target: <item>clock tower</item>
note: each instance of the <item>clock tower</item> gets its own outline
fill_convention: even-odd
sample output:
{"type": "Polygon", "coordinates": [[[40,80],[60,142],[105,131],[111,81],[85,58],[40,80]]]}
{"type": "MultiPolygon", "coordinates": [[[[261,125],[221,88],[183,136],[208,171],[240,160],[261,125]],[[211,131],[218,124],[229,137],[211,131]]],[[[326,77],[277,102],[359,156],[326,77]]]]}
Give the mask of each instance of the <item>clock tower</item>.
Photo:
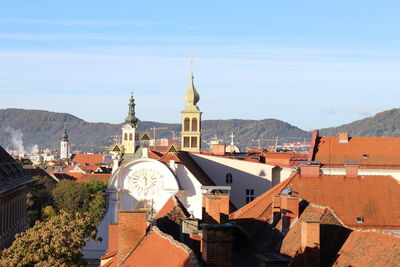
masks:
{"type": "Polygon", "coordinates": [[[129,107],[128,114],[122,127],[122,143],[123,149],[125,154],[131,154],[135,153],[136,145],[136,130],[138,119],[135,115],[135,101],[132,93],[128,106],[129,107]]]}

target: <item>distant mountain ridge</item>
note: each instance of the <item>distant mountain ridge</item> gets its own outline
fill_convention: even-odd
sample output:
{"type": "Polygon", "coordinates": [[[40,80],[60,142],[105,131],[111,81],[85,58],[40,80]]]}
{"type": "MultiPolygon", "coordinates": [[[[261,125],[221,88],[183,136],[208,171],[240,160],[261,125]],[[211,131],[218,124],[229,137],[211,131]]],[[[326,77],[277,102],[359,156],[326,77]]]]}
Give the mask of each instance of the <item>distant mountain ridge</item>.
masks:
{"type": "Polygon", "coordinates": [[[348,132],[352,136],[358,137],[367,136],[372,136],[381,137],[385,136],[390,137],[400,137],[400,109],[392,109],[378,113],[372,117],[370,117],[352,122],[353,123],[346,124],[336,127],[325,128],[320,130],[320,135],[325,136],[336,136],[340,132],[348,132]]]}
{"type": "MultiPolygon", "coordinates": [[[[0,145],[7,148],[13,146],[11,141],[12,137],[21,137],[23,141],[26,152],[30,152],[30,147],[36,144],[41,148],[55,148],[59,149],[60,138],[65,125],[67,128],[70,142],[73,146],[73,150],[77,149],[89,152],[97,152],[104,151],[105,147],[111,145],[113,141],[112,136],[121,133],[121,124],[99,123],[90,123],[68,113],[61,113],[38,110],[8,109],[0,109],[0,145]]],[[[274,119],[256,120],[245,120],[234,119],[230,120],[208,120],[202,121],[202,140],[206,141],[201,145],[207,149],[207,144],[214,136],[223,140],[226,144],[230,143],[229,135],[233,132],[235,136],[235,144],[242,149],[249,146],[258,146],[257,138],[261,140],[263,146],[273,144],[276,137],[279,137],[279,141],[302,141],[310,138],[310,133],[299,128],[282,121],[274,119]]],[[[139,134],[147,131],[152,134],[151,127],[167,127],[168,131],[158,131],[157,138],[172,138],[172,133],[170,131],[175,131],[177,137],[180,137],[181,125],[146,121],[139,121],[138,126],[139,134]]]]}

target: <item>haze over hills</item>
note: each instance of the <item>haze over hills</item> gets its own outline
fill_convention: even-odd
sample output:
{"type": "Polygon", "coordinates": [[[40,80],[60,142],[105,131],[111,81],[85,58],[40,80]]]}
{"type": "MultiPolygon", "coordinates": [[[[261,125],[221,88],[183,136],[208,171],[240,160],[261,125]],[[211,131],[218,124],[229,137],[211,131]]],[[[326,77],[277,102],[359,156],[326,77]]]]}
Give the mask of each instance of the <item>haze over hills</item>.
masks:
{"type": "MultiPolygon", "coordinates": [[[[104,151],[104,147],[112,144],[113,140],[113,135],[120,134],[121,124],[99,123],[93,123],[87,122],[70,114],[36,110],[10,109],[2,109],[0,112],[0,145],[12,148],[11,138],[18,142],[23,141],[25,152],[30,152],[31,147],[36,144],[41,148],[59,148],[60,138],[64,127],[67,127],[70,143],[73,144],[72,150],[78,149],[86,152],[97,151],[104,151]]],[[[249,146],[258,146],[256,139],[262,139],[263,146],[274,144],[276,136],[281,141],[302,141],[310,138],[310,133],[302,130],[285,122],[273,119],[257,120],[245,120],[234,119],[230,120],[208,120],[202,121],[203,147],[208,148],[207,143],[215,136],[229,144],[230,142],[230,135],[233,131],[235,135],[235,144],[242,149],[249,146]]],[[[139,134],[148,131],[152,134],[151,127],[165,127],[169,130],[161,130],[157,132],[157,138],[167,137],[172,139],[172,133],[167,131],[175,131],[178,138],[181,130],[181,125],[146,121],[140,121],[138,125],[139,134]]]]}

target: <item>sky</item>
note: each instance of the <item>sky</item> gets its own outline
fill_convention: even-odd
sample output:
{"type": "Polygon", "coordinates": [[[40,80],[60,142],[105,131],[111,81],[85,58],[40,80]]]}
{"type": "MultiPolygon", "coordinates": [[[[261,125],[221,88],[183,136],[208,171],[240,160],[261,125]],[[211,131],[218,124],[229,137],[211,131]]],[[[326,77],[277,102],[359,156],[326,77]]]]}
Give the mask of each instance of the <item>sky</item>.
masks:
{"type": "Polygon", "coordinates": [[[183,95],[189,85],[190,69],[190,57],[193,57],[193,69],[196,87],[200,95],[199,106],[203,113],[203,119],[280,119],[305,130],[336,126],[373,115],[381,111],[399,107],[400,85],[400,1],[265,1],[62,1],[0,1],[0,109],[9,108],[37,109],[69,113],[90,122],[121,123],[126,116],[130,94],[133,90],[136,101],[136,112],[139,119],[163,122],[179,122],[184,104],[183,95]]]}

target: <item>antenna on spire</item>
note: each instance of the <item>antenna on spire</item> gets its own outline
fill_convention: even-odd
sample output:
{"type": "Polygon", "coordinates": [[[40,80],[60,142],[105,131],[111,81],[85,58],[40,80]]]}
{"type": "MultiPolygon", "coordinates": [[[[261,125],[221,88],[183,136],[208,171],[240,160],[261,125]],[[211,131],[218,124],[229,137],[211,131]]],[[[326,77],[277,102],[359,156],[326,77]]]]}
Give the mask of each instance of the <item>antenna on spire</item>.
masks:
{"type": "Polygon", "coordinates": [[[192,54],[189,54],[190,61],[190,65],[191,73],[193,73],[193,66],[194,58],[195,54],[191,53],[192,54]]]}
{"type": "Polygon", "coordinates": [[[131,92],[131,97],[133,97],[134,96],[133,89],[131,92]]]}

